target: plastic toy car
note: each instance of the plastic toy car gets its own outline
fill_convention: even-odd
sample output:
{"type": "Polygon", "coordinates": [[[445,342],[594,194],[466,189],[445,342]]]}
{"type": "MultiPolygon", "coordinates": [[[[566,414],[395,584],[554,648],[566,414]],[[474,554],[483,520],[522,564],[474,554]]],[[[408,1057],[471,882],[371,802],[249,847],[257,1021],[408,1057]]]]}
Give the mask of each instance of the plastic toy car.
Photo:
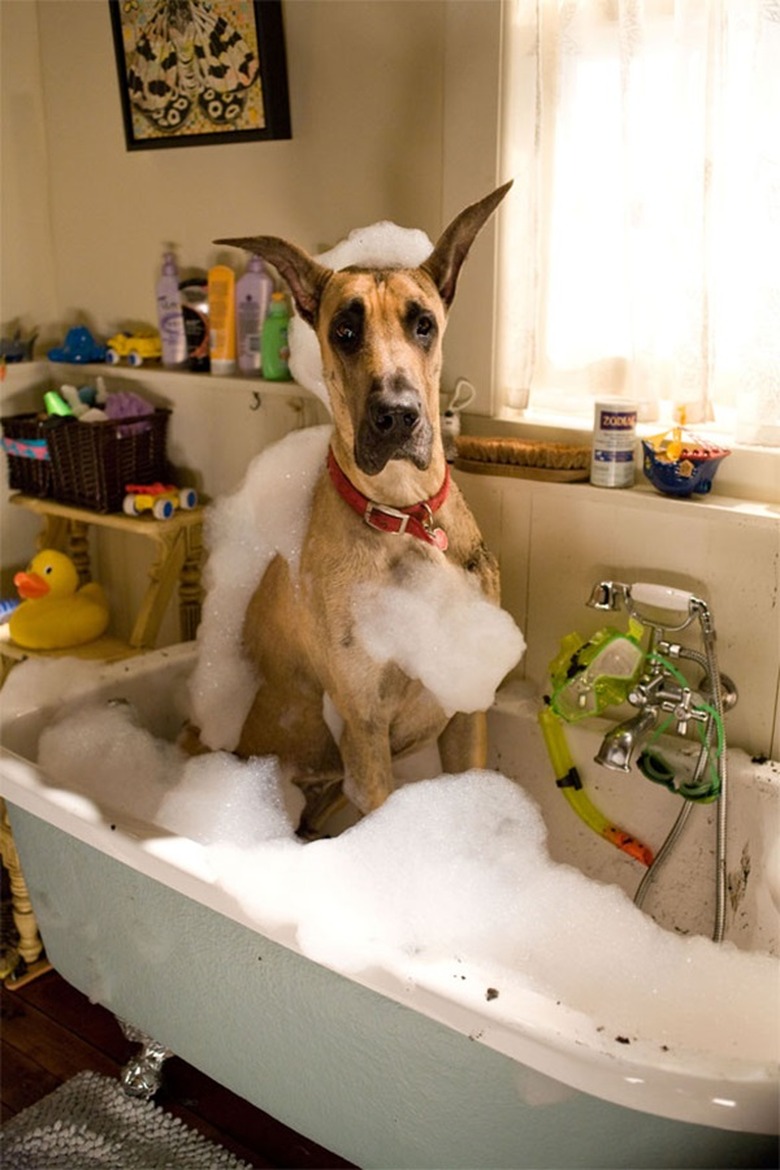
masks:
{"type": "Polygon", "coordinates": [[[170,519],[176,509],[189,510],[195,508],[198,502],[197,492],[191,488],[179,488],[174,485],[159,483],[148,485],[126,484],[126,495],[123,502],[123,510],[125,514],[135,516],[150,510],[155,518],[163,520],[170,519]]]}
{"type": "Polygon", "coordinates": [[[162,347],[159,333],[153,330],[134,332],[122,331],[107,340],[106,361],[110,364],[118,364],[121,359],[125,358],[130,366],[138,367],[142,365],[144,361],[155,361],[160,359],[162,355],[162,347]]]}
{"type": "Polygon", "coordinates": [[[87,327],[77,326],[68,330],[62,346],[52,348],[48,352],[49,360],[76,364],[101,363],[106,360],[106,346],[96,341],[87,327]]]}

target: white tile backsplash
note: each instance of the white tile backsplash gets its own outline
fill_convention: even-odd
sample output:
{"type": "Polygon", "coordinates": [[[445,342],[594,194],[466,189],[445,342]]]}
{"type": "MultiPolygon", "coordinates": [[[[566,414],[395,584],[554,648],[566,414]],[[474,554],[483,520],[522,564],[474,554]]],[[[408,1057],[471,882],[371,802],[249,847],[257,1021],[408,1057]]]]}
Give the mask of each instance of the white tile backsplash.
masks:
{"type": "MultiPolygon", "coordinates": [[[[625,614],[606,614],[586,607],[592,584],[601,579],[648,580],[688,589],[708,602],[716,622],[720,668],[735,680],[741,697],[727,720],[728,741],[753,753],[780,758],[778,687],[780,679],[780,509],[711,495],[706,501],[669,499],[643,487],[625,491],[595,488],[586,483],[551,483],[457,472],[457,479],[501,564],[503,603],[524,631],[528,646],[522,670],[541,689],[548,687],[548,663],[557,651],[561,637],[573,631],[587,637],[606,624],[625,629],[625,614]],[[495,516],[501,517],[497,544],[495,540],[495,516]]],[[[695,648],[701,647],[690,628],[679,640],[695,648]]]]}

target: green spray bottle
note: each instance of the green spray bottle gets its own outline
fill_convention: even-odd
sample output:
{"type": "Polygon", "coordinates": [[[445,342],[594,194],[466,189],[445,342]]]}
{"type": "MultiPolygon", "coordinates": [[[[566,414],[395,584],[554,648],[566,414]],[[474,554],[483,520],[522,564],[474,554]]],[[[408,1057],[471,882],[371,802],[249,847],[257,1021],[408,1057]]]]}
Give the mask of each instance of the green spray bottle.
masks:
{"type": "Polygon", "coordinates": [[[268,380],[290,380],[288,334],[289,311],[285,294],[281,292],[273,292],[267,314],[263,325],[261,343],[262,377],[268,380]]]}

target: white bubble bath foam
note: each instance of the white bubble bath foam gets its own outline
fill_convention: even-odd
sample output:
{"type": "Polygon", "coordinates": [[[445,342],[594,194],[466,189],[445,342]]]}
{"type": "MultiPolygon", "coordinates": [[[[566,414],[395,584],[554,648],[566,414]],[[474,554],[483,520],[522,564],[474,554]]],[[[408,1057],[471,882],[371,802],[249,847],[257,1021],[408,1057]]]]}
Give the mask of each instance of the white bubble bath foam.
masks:
{"type": "MultiPolygon", "coordinates": [[[[16,668],[7,684],[0,783],[47,954],[57,970],[78,989],[258,1106],[361,1167],[710,1167],[775,1165],[777,1152],[778,948],[780,765],[731,750],[726,941],[710,942],[714,898],[712,806],[697,807],[640,911],[631,901],[644,867],[583,826],[557,789],[537,722],[539,699],[521,688],[499,691],[489,715],[490,771],[442,777],[434,754],[410,760],[396,792],[382,809],[329,839],[303,844],[294,833],[297,805],[272,760],[241,762],[225,751],[187,760],[174,743],[187,710],[197,651],[187,644],[109,666],[31,662],[16,668]]],[[[595,725],[570,730],[570,749],[590,795],[609,817],[657,850],[676,816],[679,798],[635,773],[617,776],[591,765],[603,730],[595,725]]]]}

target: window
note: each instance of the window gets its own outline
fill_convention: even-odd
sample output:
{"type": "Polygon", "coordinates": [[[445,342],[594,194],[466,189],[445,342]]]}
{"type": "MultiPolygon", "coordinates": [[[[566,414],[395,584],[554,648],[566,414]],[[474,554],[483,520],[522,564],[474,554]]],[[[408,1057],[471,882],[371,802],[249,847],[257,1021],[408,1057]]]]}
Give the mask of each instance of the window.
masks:
{"type": "Polygon", "coordinates": [[[687,423],[732,418],[742,442],[780,443],[780,0],[505,0],[503,168],[516,184],[504,214],[501,246],[499,352],[500,388],[506,403],[590,415],[594,396],[625,394],[638,401],[643,418],[669,417],[687,423]]]}

